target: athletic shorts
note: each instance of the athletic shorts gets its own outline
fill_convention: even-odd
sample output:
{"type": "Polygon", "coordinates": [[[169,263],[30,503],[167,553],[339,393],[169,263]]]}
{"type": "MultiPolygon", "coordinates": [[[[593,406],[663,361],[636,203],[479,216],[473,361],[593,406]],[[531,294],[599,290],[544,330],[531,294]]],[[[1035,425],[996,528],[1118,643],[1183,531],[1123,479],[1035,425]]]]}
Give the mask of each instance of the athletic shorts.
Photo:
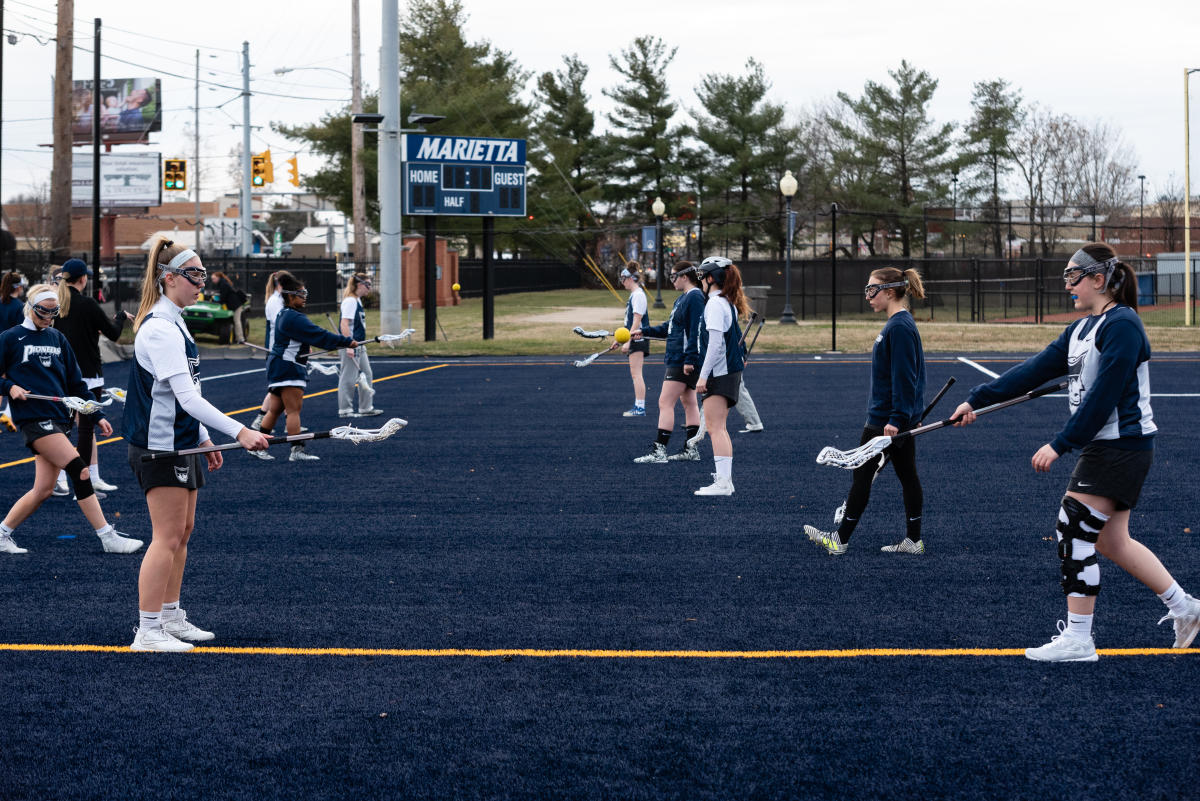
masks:
{"type": "Polygon", "coordinates": [[[156,487],[175,487],[193,490],[203,487],[205,483],[204,471],[208,461],[201,455],[196,454],[143,462],[141,456],[153,451],[130,444],[128,450],[129,463],[144,493],[156,487]]]}
{"type": "Polygon", "coordinates": [[[1093,443],[1084,447],[1068,483],[1068,491],[1105,497],[1113,500],[1117,511],[1131,510],[1135,506],[1153,460],[1153,450],[1127,450],[1101,444],[1093,443]]]}
{"type": "Polygon", "coordinates": [[[60,433],[68,436],[73,427],[73,421],[46,420],[29,422],[21,424],[20,428],[26,447],[36,455],[38,451],[33,448],[33,444],[36,440],[46,436],[60,433]]]}
{"type": "Polygon", "coordinates": [[[720,376],[710,376],[707,381],[707,390],[704,395],[703,399],[713,396],[722,396],[727,402],[728,408],[737,405],[741,384],[742,373],[740,371],[720,376]]]}
{"type": "Polygon", "coordinates": [[[684,374],[684,365],[671,365],[666,368],[664,381],[671,381],[683,383],[690,389],[694,390],[698,381],[700,369],[696,366],[690,374],[684,374]]]}
{"type": "Polygon", "coordinates": [[[268,393],[277,397],[282,397],[282,392],[284,389],[295,388],[303,391],[307,386],[295,385],[281,385],[279,386],[272,386],[268,388],[268,393]]]}
{"type": "Polygon", "coordinates": [[[647,356],[650,352],[649,339],[641,339],[639,340],[630,340],[628,344],[630,346],[628,355],[632,355],[634,353],[641,353],[647,356]]]}

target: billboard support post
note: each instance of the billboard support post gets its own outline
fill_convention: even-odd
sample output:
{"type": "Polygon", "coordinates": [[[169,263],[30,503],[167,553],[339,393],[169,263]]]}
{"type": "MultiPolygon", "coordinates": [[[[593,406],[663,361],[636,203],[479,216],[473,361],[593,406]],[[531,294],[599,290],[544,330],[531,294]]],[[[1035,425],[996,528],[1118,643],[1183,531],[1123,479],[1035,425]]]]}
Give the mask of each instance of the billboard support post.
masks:
{"type": "Polygon", "coordinates": [[[94,279],[88,286],[88,292],[94,296],[98,282],[101,253],[100,206],[100,185],[101,97],[100,85],[101,75],[101,18],[94,18],[94,49],[92,99],[92,232],[91,266],[94,272],[94,279]]]}

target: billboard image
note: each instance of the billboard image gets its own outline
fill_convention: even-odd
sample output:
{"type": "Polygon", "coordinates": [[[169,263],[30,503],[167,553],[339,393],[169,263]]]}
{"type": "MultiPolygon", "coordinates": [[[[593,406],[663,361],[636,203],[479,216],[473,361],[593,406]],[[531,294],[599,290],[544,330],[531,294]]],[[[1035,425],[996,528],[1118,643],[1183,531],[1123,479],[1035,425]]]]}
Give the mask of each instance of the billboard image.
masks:
{"type": "MultiPolygon", "coordinates": [[[[100,84],[100,124],[102,136],[119,135],[113,138],[142,139],[151,132],[160,131],[162,126],[161,81],[155,78],[125,78],[121,79],[101,79],[100,84]]],[[[74,140],[90,141],[94,114],[92,80],[75,80],[73,84],[72,107],[72,129],[74,140]]]]}
{"type": "MultiPolygon", "coordinates": [[[[146,208],[161,205],[162,187],[160,168],[161,162],[160,153],[144,153],[125,155],[102,152],[100,162],[100,199],[102,209],[131,208],[146,208]]],[[[75,154],[72,163],[72,207],[90,207],[92,203],[92,154],[75,154]]]]}

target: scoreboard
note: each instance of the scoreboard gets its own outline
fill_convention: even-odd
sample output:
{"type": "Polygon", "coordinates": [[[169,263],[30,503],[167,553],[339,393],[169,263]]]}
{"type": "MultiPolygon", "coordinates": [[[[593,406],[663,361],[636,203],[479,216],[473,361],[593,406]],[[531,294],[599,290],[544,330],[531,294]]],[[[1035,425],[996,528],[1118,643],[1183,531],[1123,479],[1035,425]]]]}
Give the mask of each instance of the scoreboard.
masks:
{"type": "Polygon", "coordinates": [[[402,141],[402,213],[408,215],[479,216],[524,216],[526,203],[526,142],[522,139],[511,139],[405,134],[402,141]]]}

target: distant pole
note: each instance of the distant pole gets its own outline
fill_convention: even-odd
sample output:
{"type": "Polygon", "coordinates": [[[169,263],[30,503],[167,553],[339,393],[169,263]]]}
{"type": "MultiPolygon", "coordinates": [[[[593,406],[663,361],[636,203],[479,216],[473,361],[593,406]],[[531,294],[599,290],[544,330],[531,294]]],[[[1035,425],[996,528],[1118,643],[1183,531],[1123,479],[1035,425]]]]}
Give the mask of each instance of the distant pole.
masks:
{"type": "Polygon", "coordinates": [[[202,246],[203,222],[200,201],[200,165],[199,142],[199,110],[200,50],[196,48],[195,53],[194,113],[193,124],[193,164],[190,179],[193,185],[195,204],[195,251],[198,253],[202,252],[202,246]]]}
{"type": "MultiPolygon", "coordinates": [[[[93,86],[92,91],[92,234],[91,264],[95,278],[98,282],[100,262],[100,213],[100,183],[101,179],[100,160],[100,150],[101,140],[100,125],[101,95],[100,89],[101,69],[100,61],[101,55],[101,18],[94,18],[93,86]]],[[[94,295],[96,282],[92,281],[89,286],[89,293],[94,295]]]]}
{"type": "Polygon", "coordinates": [[[1139,175],[1140,186],[1139,207],[1139,267],[1141,259],[1145,257],[1144,244],[1144,187],[1145,175],[1139,175]]]}
{"type": "Polygon", "coordinates": [[[243,259],[248,259],[252,251],[252,228],[251,215],[252,193],[250,99],[250,75],[249,42],[243,41],[243,88],[242,97],[243,101],[242,174],[242,196],[240,205],[241,233],[240,251],[243,259]]]}
{"type": "Polygon", "coordinates": [[[779,320],[780,324],[796,325],[796,319],[791,304],[791,257],[794,222],[794,214],[791,208],[792,200],[798,188],[798,183],[789,169],[779,182],[780,192],[784,195],[786,204],[786,223],[787,227],[786,236],[785,263],[785,305],[779,320]]]}
{"type": "Polygon", "coordinates": [[[424,236],[424,301],[423,305],[425,321],[425,341],[432,342],[437,341],[437,246],[436,225],[437,217],[433,215],[424,216],[425,227],[424,236]]]}
{"type": "Polygon", "coordinates": [[[837,273],[836,269],[837,261],[837,204],[832,202],[831,207],[831,327],[831,351],[837,351],[836,332],[837,310],[837,273]]]}
{"type": "Polygon", "coordinates": [[[74,0],[57,0],[57,10],[53,110],[53,145],[49,218],[51,260],[60,263],[69,257],[71,233],[71,203],[73,140],[71,102],[73,87],[73,44],[74,0]]]}
{"type": "Polygon", "coordinates": [[[656,275],[655,279],[656,297],[654,308],[665,308],[661,294],[663,270],[662,225],[662,219],[666,209],[661,197],[657,197],[651,207],[656,219],[656,275]]]}
{"type": "MultiPolygon", "coordinates": [[[[361,125],[351,125],[352,212],[354,239],[353,255],[356,271],[364,271],[364,264],[369,261],[366,228],[366,214],[365,175],[361,155],[364,134],[361,125]]],[[[351,6],[352,26],[352,55],[351,72],[352,92],[351,113],[362,113],[362,90],[359,0],[352,0],[351,6]]]]}
{"type": "Polygon", "coordinates": [[[380,213],[379,224],[380,324],[383,331],[399,331],[402,327],[403,269],[401,264],[400,143],[399,135],[401,109],[399,75],[399,0],[383,0],[381,4],[382,21],[381,28],[379,113],[385,117],[379,129],[378,152],[378,193],[380,213]]]}
{"type": "Polygon", "coordinates": [[[489,340],[494,338],[494,311],[495,271],[493,258],[494,240],[494,218],[486,215],[482,218],[483,274],[483,339],[489,340]]]}

